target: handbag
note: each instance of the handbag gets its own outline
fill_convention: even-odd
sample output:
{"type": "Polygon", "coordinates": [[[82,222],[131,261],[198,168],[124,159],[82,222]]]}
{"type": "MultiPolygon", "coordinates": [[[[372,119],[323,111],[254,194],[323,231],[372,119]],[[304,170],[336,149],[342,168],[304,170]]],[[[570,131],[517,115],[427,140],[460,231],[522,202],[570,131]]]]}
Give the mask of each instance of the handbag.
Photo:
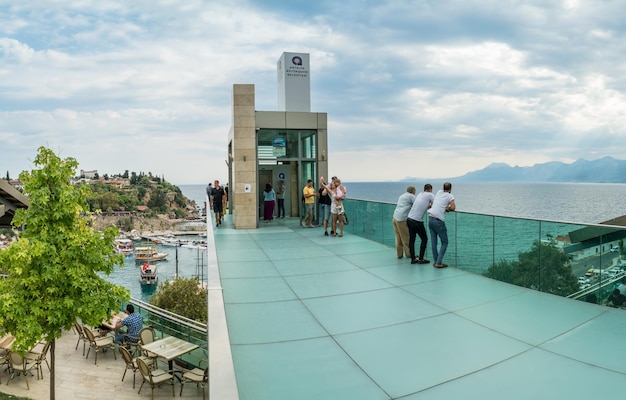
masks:
{"type": "Polygon", "coordinates": [[[341,216],[343,219],[343,223],[344,225],[348,225],[349,224],[349,220],[347,215],[345,211],[346,210],[344,210],[341,215],[341,216]]]}

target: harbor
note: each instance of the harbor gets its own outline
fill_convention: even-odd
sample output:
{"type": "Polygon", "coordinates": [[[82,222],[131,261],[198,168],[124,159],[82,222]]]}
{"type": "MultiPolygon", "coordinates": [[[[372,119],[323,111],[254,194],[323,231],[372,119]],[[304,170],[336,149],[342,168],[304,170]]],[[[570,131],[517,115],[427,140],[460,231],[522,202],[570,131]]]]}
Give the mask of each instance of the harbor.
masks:
{"type": "MultiPolygon", "coordinates": [[[[165,232],[153,232],[140,235],[139,240],[132,240],[134,249],[154,248],[158,254],[167,254],[162,259],[148,262],[158,268],[158,280],[157,284],[146,284],[146,280],[142,285],[142,267],[147,260],[143,259],[137,259],[134,251],[125,257],[123,265],[117,266],[111,274],[103,277],[107,280],[130,290],[132,296],[148,303],[158,284],[175,278],[198,278],[199,282],[206,284],[206,248],[197,244],[205,240],[206,231],[202,232],[198,231],[191,232],[178,230],[165,232]],[[164,238],[177,241],[180,245],[172,245],[163,241],[164,238]]],[[[128,233],[128,237],[133,237],[128,233]]]]}

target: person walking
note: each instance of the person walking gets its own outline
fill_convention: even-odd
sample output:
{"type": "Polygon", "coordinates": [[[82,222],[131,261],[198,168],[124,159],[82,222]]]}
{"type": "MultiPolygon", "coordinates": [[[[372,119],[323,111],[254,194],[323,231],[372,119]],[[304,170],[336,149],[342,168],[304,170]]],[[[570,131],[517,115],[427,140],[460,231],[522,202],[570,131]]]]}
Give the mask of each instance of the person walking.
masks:
{"type": "Polygon", "coordinates": [[[266,182],[264,193],[264,219],[270,224],[273,219],[273,215],[275,204],[275,200],[276,196],[271,184],[266,182]]]}
{"type": "Polygon", "coordinates": [[[398,259],[403,258],[403,253],[408,259],[411,255],[409,245],[409,232],[407,224],[407,218],[410,210],[414,202],[416,189],[415,186],[409,185],[406,190],[399,198],[393,214],[392,221],[395,237],[396,252],[398,259]]]}
{"type": "Polygon", "coordinates": [[[224,189],[219,185],[219,180],[214,180],[214,186],[211,192],[210,199],[211,204],[214,211],[216,222],[216,227],[220,226],[222,222],[223,212],[223,204],[222,200],[225,195],[224,189]]]}
{"type": "Polygon", "coordinates": [[[431,245],[433,256],[435,260],[434,267],[439,268],[444,268],[449,265],[443,263],[443,259],[448,245],[447,229],[445,223],[445,212],[455,211],[455,201],[454,197],[451,193],[452,184],[446,181],[443,185],[443,190],[439,190],[435,196],[431,208],[427,211],[429,218],[429,228],[431,236],[431,245]],[[438,237],[441,241],[441,246],[438,250],[438,237]]]}
{"type": "Polygon", "coordinates": [[[305,209],[305,216],[302,222],[302,227],[312,227],[314,207],[316,194],[315,190],[313,187],[313,181],[309,178],[306,185],[303,189],[303,194],[305,209]]]}
{"type": "Polygon", "coordinates": [[[409,232],[409,247],[411,260],[411,264],[425,264],[431,262],[424,258],[428,238],[426,232],[424,224],[424,216],[427,210],[431,207],[434,197],[431,184],[424,184],[424,191],[417,195],[407,217],[407,224],[409,232]],[[415,258],[415,241],[418,234],[421,241],[420,245],[419,258],[415,258]]]}

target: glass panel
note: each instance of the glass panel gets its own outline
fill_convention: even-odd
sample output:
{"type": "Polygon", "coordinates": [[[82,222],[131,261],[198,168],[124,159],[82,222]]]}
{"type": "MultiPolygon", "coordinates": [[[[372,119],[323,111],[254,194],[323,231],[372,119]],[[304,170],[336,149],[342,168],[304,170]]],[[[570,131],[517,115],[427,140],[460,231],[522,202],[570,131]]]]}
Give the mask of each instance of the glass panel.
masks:
{"type": "Polygon", "coordinates": [[[298,137],[299,131],[295,130],[260,129],[257,133],[257,155],[260,163],[267,164],[267,161],[261,163],[261,160],[273,160],[291,158],[298,158],[298,137]]]}
{"type": "MultiPolygon", "coordinates": [[[[455,212],[446,215],[449,243],[444,261],[454,267],[520,286],[589,302],[604,303],[612,292],[623,281],[626,285],[626,260],[623,260],[626,229],[599,225],[587,225],[455,212]]],[[[395,237],[391,221],[395,204],[361,200],[347,199],[343,204],[351,223],[345,227],[346,231],[395,248],[395,237]]],[[[426,258],[432,259],[430,236],[428,231],[429,240],[426,258]]],[[[417,238],[416,247],[420,244],[417,238]]]]}
{"type": "Polygon", "coordinates": [[[316,131],[312,130],[308,130],[304,131],[300,131],[301,135],[302,151],[301,158],[316,158],[316,131]]]}

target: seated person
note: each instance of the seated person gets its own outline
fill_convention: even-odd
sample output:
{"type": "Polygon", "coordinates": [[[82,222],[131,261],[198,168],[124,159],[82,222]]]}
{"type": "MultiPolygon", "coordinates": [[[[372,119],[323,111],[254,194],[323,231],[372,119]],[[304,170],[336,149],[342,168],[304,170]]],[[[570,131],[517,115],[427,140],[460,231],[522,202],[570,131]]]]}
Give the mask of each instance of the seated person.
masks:
{"type": "Polygon", "coordinates": [[[620,289],[614,289],[611,295],[606,299],[605,304],[605,305],[609,305],[613,307],[622,307],[626,306],[626,296],[622,295],[619,290],[620,289]]]}
{"type": "Polygon", "coordinates": [[[115,325],[103,324],[112,330],[121,328],[123,326],[127,326],[127,333],[119,333],[115,335],[115,342],[120,344],[124,341],[136,343],[138,340],[139,331],[143,328],[142,318],[140,314],[134,312],[134,305],[128,304],[125,310],[128,316],[122,320],[118,320],[115,325]]]}

